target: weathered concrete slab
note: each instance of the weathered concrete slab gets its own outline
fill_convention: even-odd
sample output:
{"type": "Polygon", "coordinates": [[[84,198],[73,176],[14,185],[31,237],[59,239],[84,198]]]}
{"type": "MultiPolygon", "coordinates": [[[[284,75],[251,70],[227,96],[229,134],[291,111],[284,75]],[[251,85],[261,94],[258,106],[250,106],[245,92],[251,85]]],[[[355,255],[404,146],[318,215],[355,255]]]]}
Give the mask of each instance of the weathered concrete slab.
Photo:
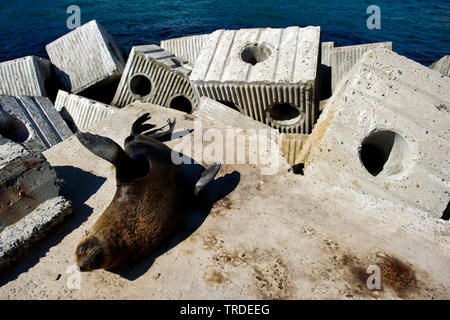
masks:
{"type": "Polygon", "coordinates": [[[6,227],[17,222],[29,213],[32,209],[36,208],[39,204],[57,196],[63,181],[58,179],[55,172],[42,154],[37,152],[27,150],[22,146],[7,139],[1,138],[0,153],[0,231],[6,227]]]}
{"type": "Polygon", "coordinates": [[[115,39],[99,24],[94,19],[47,45],[46,49],[51,61],[56,67],[56,73],[62,85],[64,90],[74,93],[78,93],[95,85],[100,86],[120,78],[126,62],[126,55],[125,51],[115,39]]]}
{"type": "Polygon", "coordinates": [[[186,61],[193,66],[196,60],[200,53],[203,46],[208,38],[210,34],[204,34],[200,35],[196,35],[184,37],[168,39],[160,41],[160,46],[165,50],[172,53],[176,56],[186,61]]]}
{"type": "Polygon", "coordinates": [[[320,35],[320,27],[301,28],[297,27],[290,27],[285,29],[260,29],[218,30],[211,34],[201,51],[200,55],[197,59],[190,78],[192,84],[200,96],[207,96],[218,101],[226,101],[234,103],[242,113],[282,131],[289,132],[309,133],[318,116],[318,79],[320,35]]]}
{"type": "Polygon", "coordinates": [[[450,77],[450,55],[446,55],[439,60],[433,63],[430,67],[432,69],[438,71],[442,74],[446,76],[450,77]]]}
{"type": "MultiPolygon", "coordinates": [[[[261,164],[224,164],[213,187],[208,193],[222,197],[209,211],[201,208],[192,210],[176,233],[155,254],[141,262],[116,273],[99,270],[93,272],[77,274],[74,268],[74,250],[85,231],[89,229],[109,204],[115,192],[115,174],[110,164],[93,155],[73,137],[46,151],[45,155],[54,166],[72,168],[73,174],[67,174],[66,184],[76,184],[72,194],[77,215],[87,219],[64,230],[64,237],[35,254],[41,258],[25,262],[30,266],[24,271],[18,268],[0,276],[0,298],[11,299],[263,299],[448,299],[450,284],[447,270],[450,263],[450,227],[448,222],[430,217],[426,212],[361,193],[348,188],[336,188],[314,178],[287,173],[288,165],[282,162],[276,175],[261,176],[261,164]],[[381,290],[371,290],[366,287],[367,268],[371,265],[378,265],[381,271],[381,290]],[[107,177],[107,181],[96,188],[92,188],[92,179],[80,184],[80,174],[84,176],[107,177]]],[[[148,111],[152,116],[151,123],[164,126],[168,117],[177,119],[175,133],[191,130],[196,126],[195,117],[157,106],[136,103],[119,111],[118,115],[108,118],[91,132],[107,136],[121,144],[135,118],[148,111]]],[[[195,135],[195,130],[189,140],[201,142],[204,148],[212,142],[195,135]]],[[[189,141],[176,139],[167,143],[171,148],[189,141]]],[[[203,131],[219,126],[202,120],[203,131]]],[[[201,163],[201,158],[194,156],[201,163]]]]}
{"type": "Polygon", "coordinates": [[[122,77],[119,84],[117,91],[111,104],[118,107],[122,107],[134,101],[149,102],[169,108],[173,108],[179,110],[189,113],[197,107],[198,103],[198,98],[189,82],[189,70],[181,66],[180,60],[171,53],[156,45],[133,46],[122,77]]]}
{"type": "Polygon", "coordinates": [[[22,146],[0,136],[0,272],[5,270],[25,255],[33,244],[46,235],[48,231],[59,223],[65,215],[71,212],[71,203],[58,195],[63,182],[57,177],[56,173],[41,153],[27,150],[22,146]]]}
{"type": "Polygon", "coordinates": [[[321,45],[321,63],[326,66],[331,67],[332,55],[332,53],[335,47],[335,43],[333,42],[322,42],[321,45]]]}
{"type": "Polygon", "coordinates": [[[71,121],[73,124],[76,130],[85,131],[105,118],[115,113],[119,109],[87,98],[65,92],[61,90],[58,93],[55,103],[55,107],[67,121],[71,121]]]}
{"type": "Polygon", "coordinates": [[[26,255],[32,247],[37,242],[43,238],[63,220],[66,216],[72,212],[72,207],[71,202],[61,197],[55,197],[41,204],[29,214],[16,223],[5,228],[0,234],[0,272],[4,271],[26,255]]]}
{"type": "Polygon", "coordinates": [[[200,104],[197,110],[193,112],[193,116],[209,120],[216,123],[219,122],[230,126],[235,128],[248,129],[271,129],[268,126],[245,115],[225,105],[207,97],[202,97],[200,100],[200,104]]]}
{"type": "Polygon", "coordinates": [[[35,151],[42,151],[54,145],[71,136],[72,133],[66,124],[49,99],[45,97],[11,96],[0,95],[0,134],[19,143],[23,143],[28,149],[35,151]]]}
{"type": "Polygon", "coordinates": [[[433,217],[440,218],[450,199],[450,125],[450,80],[413,61],[385,49],[376,49],[365,54],[361,60],[342,81],[328,103],[304,149],[305,174],[343,188],[348,188],[386,200],[417,208],[427,212],[433,217]]]}
{"type": "Polygon", "coordinates": [[[53,87],[55,85],[55,81],[51,63],[47,60],[33,56],[25,57],[0,63],[0,94],[18,96],[18,95],[35,96],[49,96],[57,89],[53,87]]]}
{"type": "Polygon", "coordinates": [[[379,43],[374,43],[368,44],[338,47],[333,48],[331,51],[332,52],[331,57],[332,92],[334,92],[339,81],[344,78],[346,73],[357,63],[364,53],[372,49],[377,48],[385,48],[391,50],[393,50],[392,42],[381,42],[379,43]]]}

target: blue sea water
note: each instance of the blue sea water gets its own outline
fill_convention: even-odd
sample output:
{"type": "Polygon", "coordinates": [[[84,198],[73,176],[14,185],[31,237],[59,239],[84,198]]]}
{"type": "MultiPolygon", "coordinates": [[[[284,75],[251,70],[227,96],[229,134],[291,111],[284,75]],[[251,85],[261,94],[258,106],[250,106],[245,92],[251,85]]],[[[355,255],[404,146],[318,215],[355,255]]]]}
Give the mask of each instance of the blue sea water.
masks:
{"type": "Polygon", "coordinates": [[[62,0],[58,1],[38,0],[0,0],[0,61],[7,60],[31,54],[46,57],[45,45],[68,32],[66,21],[69,16],[66,11],[69,5],[78,5],[81,10],[81,24],[96,19],[128,50],[134,45],[157,43],[162,39],[211,32],[220,28],[234,29],[252,27],[284,27],[294,25],[302,26],[317,25],[322,27],[322,41],[334,41],[342,45],[347,45],[383,41],[393,41],[395,51],[428,66],[443,55],[450,54],[450,0],[431,0],[427,1],[415,0],[372,0],[368,1],[348,0],[291,0],[248,0],[244,1],[230,0],[100,0],[95,1],[79,0],[62,0]],[[365,12],[370,5],[378,5],[381,10],[381,29],[368,30],[366,21],[370,15],[365,12]]]}

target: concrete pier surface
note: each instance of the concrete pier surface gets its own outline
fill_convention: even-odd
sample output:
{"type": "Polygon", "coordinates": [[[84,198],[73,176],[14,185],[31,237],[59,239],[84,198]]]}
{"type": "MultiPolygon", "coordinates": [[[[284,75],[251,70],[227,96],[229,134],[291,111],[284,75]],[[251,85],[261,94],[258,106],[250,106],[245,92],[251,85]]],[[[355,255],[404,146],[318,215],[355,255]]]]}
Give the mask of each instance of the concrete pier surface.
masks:
{"type": "MultiPolygon", "coordinates": [[[[215,181],[206,194],[208,200],[218,200],[211,206],[205,204],[190,211],[183,223],[157,252],[137,264],[116,272],[99,270],[78,275],[75,270],[74,251],[85,230],[89,229],[109,204],[115,192],[115,175],[113,167],[84,148],[74,136],[43,153],[59,176],[67,182],[61,194],[72,201],[75,211],[54,233],[43,239],[33,252],[14,268],[0,275],[0,298],[5,299],[300,299],[430,299],[449,299],[450,278],[447,271],[450,264],[450,228],[448,222],[431,217],[427,212],[345,188],[330,185],[315,178],[288,173],[289,166],[283,157],[276,158],[270,149],[261,153],[256,164],[240,164],[224,163],[215,181]],[[372,265],[380,266],[382,290],[370,290],[365,283],[368,277],[367,268],[372,265]],[[261,169],[266,162],[279,160],[275,175],[261,175],[261,169]]],[[[211,123],[177,111],[148,104],[135,103],[104,119],[92,132],[109,137],[121,145],[129,132],[131,124],[139,115],[150,111],[152,124],[165,125],[168,117],[177,119],[173,140],[166,143],[175,149],[194,143],[200,143],[206,148],[211,142],[201,138],[212,127],[224,132],[226,127],[211,123]]],[[[191,156],[200,163],[209,157],[191,156]]],[[[249,144],[247,152],[254,152],[249,144]]],[[[250,133],[240,130],[244,136],[250,133]]]]}

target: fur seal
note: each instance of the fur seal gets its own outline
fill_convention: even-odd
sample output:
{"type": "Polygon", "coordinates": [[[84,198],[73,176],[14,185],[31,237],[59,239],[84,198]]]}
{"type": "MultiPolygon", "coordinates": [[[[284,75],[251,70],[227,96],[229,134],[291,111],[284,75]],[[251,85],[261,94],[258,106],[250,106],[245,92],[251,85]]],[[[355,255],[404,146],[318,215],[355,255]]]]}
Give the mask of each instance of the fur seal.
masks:
{"type": "Polygon", "coordinates": [[[203,171],[201,177],[194,185],[187,180],[180,165],[176,165],[172,162],[171,155],[172,150],[160,141],[172,133],[176,121],[168,121],[169,131],[161,132],[164,127],[142,134],[155,126],[150,124],[143,124],[151,117],[146,113],[135,121],[132,127],[131,134],[125,139],[124,150],[117,144],[108,138],[88,133],[77,133],[77,138],[89,151],[113,164],[116,169],[116,192],[111,203],[83,238],[76,248],[75,255],[76,261],[81,271],[88,271],[102,268],[107,270],[116,269],[145,257],[155,250],[164,239],[172,232],[182,219],[190,203],[216,175],[220,168],[219,163],[203,171]]]}

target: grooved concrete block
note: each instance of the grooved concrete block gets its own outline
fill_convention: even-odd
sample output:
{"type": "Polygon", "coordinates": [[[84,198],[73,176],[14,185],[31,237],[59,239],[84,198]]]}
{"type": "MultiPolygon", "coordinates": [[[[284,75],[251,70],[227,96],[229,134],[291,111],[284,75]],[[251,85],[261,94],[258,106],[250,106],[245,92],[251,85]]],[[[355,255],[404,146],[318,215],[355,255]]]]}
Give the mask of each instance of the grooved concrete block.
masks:
{"type": "Polygon", "coordinates": [[[335,43],[333,42],[322,42],[321,45],[321,64],[325,65],[326,66],[331,67],[332,52],[335,46],[335,43]]]}
{"type": "Polygon", "coordinates": [[[318,95],[317,74],[319,66],[320,27],[295,28],[276,29],[268,28],[260,29],[218,30],[210,35],[201,51],[200,55],[197,59],[190,78],[192,84],[200,96],[207,96],[215,100],[230,102],[236,105],[242,113],[282,131],[309,133],[318,117],[318,95]]]}
{"type": "Polygon", "coordinates": [[[433,217],[440,218],[450,199],[450,81],[426,67],[386,49],[377,49],[366,53],[341,82],[326,107],[302,151],[303,163],[305,163],[305,175],[319,179],[340,187],[349,188],[386,200],[417,208],[427,212],[433,217]]]}
{"type": "Polygon", "coordinates": [[[193,115],[202,118],[210,120],[214,122],[220,122],[235,128],[248,129],[272,129],[266,125],[247,116],[225,105],[207,97],[201,97],[199,106],[197,110],[193,112],[193,115]]]}
{"type": "Polygon", "coordinates": [[[439,60],[433,63],[430,67],[432,69],[438,71],[442,74],[446,76],[450,77],[450,55],[446,55],[439,60]]]}
{"type": "Polygon", "coordinates": [[[97,85],[105,84],[120,78],[126,61],[126,54],[124,50],[116,40],[99,24],[94,19],[47,45],[46,49],[51,61],[56,66],[56,73],[64,89],[73,93],[78,93],[92,86],[97,85]]]}
{"type": "Polygon", "coordinates": [[[0,63],[0,94],[8,95],[47,96],[55,89],[51,87],[54,83],[52,76],[52,66],[50,62],[44,59],[33,56],[25,57],[3,62],[0,63]]]}
{"type": "Polygon", "coordinates": [[[0,272],[9,267],[26,254],[36,242],[40,240],[59,224],[66,216],[72,212],[72,203],[62,197],[56,197],[41,204],[26,216],[16,223],[5,228],[0,234],[0,272]]]}
{"type": "Polygon", "coordinates": [[[58,93],[55,103],[56,109],[61,113],[63,118],[67,117],[66,121],[72,122],[77,130],[84,131],[88,130],[89,128],[108,116],[115,113],[118,109],[118,108],[107,105],[87,98],[68,93],[61,90],[58,93]]]}
{"type": "Polygon", "coordinates": [[[189,113],[197,107],[198,103],[198,98],[191,86],[189,82],[189,70],[182,66],[180,60],[171,53],[164,50],[160,47],[156,45],[145,45],[133,47],[132,49],[116,93],[113,100],[112,105],[119,107],[123,107],[135,101],[147,102],[170,108],[172,108],[189,113]]]}
{"type": "Polygon", "coordinates": [[[0,95],[0,134],[16,142],[23,143],[26,148],[35,151],[42,151],[54,145],[71,136],[72,133],[49,99],[45,97],[11,96],[0,95]]]}
{"type": "Polygon", "coordinates": [[[189,64],[194,65],[196,60],[200,53],[203,46],[206,42],[210,34],[205,34],[201,35],[196,35],[165,40],[160,41],[160,46],[165,50],[172,53],[176,56],[187,61],[189,64]]]}
{"type": "Polygon", "coordinates": [[[332,93],[335,89],[340,80],[344,78],[346,73],[357,63],[364,53],[372,49],[377,48],[383,48],[393,50],[392,42],[382,42],[378,43],[348,46],[331,48],[331,69],[332,81],[331,79],[332,93]]]}

